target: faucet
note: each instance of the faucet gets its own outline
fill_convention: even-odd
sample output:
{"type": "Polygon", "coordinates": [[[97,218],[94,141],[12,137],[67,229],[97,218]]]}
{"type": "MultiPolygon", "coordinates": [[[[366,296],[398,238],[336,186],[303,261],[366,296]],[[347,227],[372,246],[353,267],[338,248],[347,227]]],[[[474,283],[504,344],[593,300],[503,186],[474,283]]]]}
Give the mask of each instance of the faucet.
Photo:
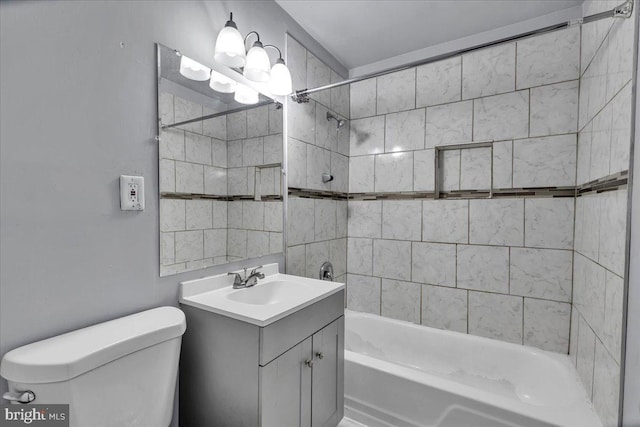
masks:
{"type": "Polygon", "coordinates": [[[257,270],[264,266],[259,266],[252,269],[247,277],[247,268],[243,268],[244,272],[244,280],[240,273],[229,272],[228,275],[234,275],[233,289],[241,289],[251,287],[257,284],[258,279],[264,279],[265,275],[257,270]]]}
{"type": "Polygon", "coordinates": [[[328,261],[322,264],[319,275],[320,280],[334,281],[334,272],[332,264],[328,261]]]}

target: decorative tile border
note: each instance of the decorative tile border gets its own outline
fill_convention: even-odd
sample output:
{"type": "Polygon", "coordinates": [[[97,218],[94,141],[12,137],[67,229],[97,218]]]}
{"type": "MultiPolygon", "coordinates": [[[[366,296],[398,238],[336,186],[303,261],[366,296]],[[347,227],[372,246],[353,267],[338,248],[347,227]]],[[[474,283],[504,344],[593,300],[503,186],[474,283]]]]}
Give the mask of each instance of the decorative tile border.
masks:
{"type": "MultiPolygon", "coordinates": [[[[491,198],[513,198],[524,197],[528,198],[541,197],[576,197],[595,192],[613,191],[625,187],[628,182],[628,171],[624,171],[574,187],[562,187],[520,188],[485,190],[473,190],[443,191],[439,192],[439,199],[457,199],[461,200],[491,198]]],[[[436,194],[432,191],[418,192],[397,192],[345,193],[311,190],[296,188],[289,188],[289,196],[317,199],[344,200],[362,201],[367,200],[411,200],[434,199],[436,194]]],[[[206,197],[216,197],[214,196],[202,196],[206,197]]]]}
{"type": "Polygon", "coordinates": [[[628,184],[628,171],[623,171],[618,173],[601,178],[581,185],[576,187],[576,197],[594,192],[598,193],[606,191],[618,190],[628,184]]]}
{"type": "Polygon", "coordinates": [[[288,192],[289,196],[314,199],[342,200],[346,200],[350,198],[349,193],[339,192],[324,191],[295,188],[289,187],[288,192]]]}
{"type": "Polygon", "coordinates": [[[165,193],[160,193],[161,198],[171,199],[194,200],[208,200],[231,201],[282,201],[284,197],[273,195],[262,196],[259,200],[255,200],[253,195],[237,195],[227,196],[213,195],[189,193],[165,193]]]}

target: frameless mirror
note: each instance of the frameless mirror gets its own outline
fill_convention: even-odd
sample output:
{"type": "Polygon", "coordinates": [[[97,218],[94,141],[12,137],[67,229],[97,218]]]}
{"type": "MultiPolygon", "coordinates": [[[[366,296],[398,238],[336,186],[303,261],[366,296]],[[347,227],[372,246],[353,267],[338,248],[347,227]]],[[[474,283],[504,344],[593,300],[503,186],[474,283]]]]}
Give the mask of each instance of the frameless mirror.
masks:
{"type": "Polygon", "coordinates": [[[180,72],[181,56],[176,50],[158,44],[158,91],[160,222],[160,275],[164,276],[283,252],[283,182],[282,178],[283,120],[281,104],[260,93],[254,105],[245,105],[234,100],[234,93],[222,93],[211,88],[209,79],[200,81],[187,78],[180,72]]]}

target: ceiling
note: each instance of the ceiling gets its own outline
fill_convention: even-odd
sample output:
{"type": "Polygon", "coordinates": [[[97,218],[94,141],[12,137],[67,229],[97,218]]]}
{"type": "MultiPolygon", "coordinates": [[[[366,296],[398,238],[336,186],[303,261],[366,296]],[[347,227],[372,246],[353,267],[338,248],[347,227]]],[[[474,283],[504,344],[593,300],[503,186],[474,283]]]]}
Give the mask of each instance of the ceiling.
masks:
{"type": "Polygon", "coordinates": [[[563,10],[582,4],[581,0],[301,0],[274,0],[314,38],[348,69],[352,69],[414,51],[563,10]]]}

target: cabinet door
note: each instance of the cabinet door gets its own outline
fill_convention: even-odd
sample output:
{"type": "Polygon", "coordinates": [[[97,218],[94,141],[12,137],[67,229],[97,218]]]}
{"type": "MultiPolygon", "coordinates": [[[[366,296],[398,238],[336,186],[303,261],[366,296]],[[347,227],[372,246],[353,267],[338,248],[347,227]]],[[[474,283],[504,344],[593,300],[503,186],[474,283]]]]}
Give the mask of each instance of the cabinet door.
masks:
{"type": "Polygon", "coordinates": [[[260,369],[260,418],[262,427],[273,427],[294,426],[307,427],[311,426],[311,384],[312,368],[306,362],[311,361],[312,351],[312,338],[310,337],[284,353],[260,369]]]}
{"type": "Polygon", "coordinates": [[[343,417],[344,408],[344,317],[341,317],[313,335],[313,354],[312,395],[312,427],[335,427],[343,417]]]}

